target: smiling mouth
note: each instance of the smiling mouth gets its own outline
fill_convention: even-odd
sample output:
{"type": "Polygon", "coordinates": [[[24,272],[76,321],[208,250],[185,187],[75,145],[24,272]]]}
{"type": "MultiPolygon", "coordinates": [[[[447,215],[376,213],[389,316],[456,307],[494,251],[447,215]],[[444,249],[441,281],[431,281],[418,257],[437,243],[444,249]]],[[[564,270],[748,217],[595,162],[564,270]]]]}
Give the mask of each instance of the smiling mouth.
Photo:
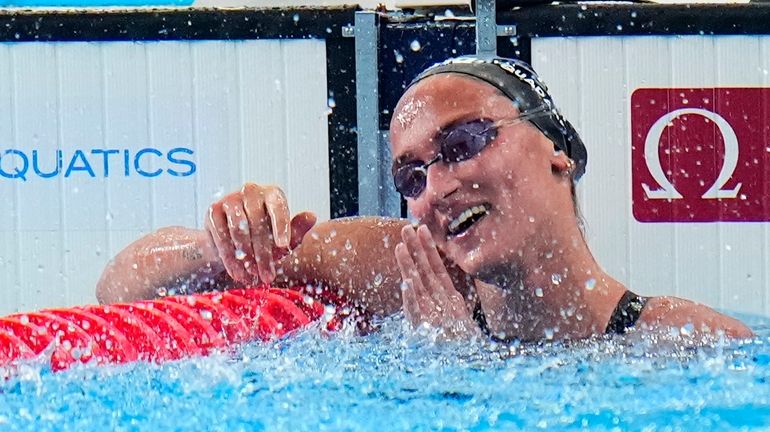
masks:
{"type": "Polygon", "coordinates": [[[485,204],[481,204],[469,208],[465,210],[448,224],[448,237],[455,237],[461,235],[466,232],[477,222],[484,218],[489,212],[488,206],[485,204]]]}

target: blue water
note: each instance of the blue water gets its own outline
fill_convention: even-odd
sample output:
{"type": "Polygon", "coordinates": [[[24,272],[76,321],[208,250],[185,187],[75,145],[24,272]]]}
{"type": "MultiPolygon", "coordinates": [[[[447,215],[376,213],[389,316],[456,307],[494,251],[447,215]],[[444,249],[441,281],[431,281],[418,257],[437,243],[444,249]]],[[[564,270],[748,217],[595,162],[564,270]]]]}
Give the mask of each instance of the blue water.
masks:
{"type": "Polygon", "coordinates": [[[700,348],[677,342],[677,336],[644,337],[634,336],[572,344],[548,344],[528,346],[436,345],[429,337],[406,334],[399,320],[386,321],[380,333],[362,337],[343,332],[329,337],[312,328],[287,339],[267,344],[249,344],[227,353],[159,365],[135,364],[113,367],[83,366],[61,373],[53,373],[44,365],[28,364],[0,385],[0,430],[58,431],[153,430],[249,431],[304,430],[561,430],[584,429],[598,430],[705,431],[770,429],[770,321],[753,317],[748,320],[759,336],[755,341],[741,343],[720,341],[700,348]]]}

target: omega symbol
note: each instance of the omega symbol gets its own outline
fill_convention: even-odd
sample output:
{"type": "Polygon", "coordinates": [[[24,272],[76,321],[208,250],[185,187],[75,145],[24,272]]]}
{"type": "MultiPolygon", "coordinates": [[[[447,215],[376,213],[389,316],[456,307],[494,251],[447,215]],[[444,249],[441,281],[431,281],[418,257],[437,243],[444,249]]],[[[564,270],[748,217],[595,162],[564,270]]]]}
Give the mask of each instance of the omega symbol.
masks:
{"type": "Polygon", "coordinates": [[[664,115],[655,122],[650,129],[645,140],[645,158],[648,170],[661,189],[652,190],[646,183],[641,184],[648,198],[653,199],[682,199],[683,197],[668,179],[663,171],[659,155],[660,139],[666,126],[680,116],[688,114],[701,115],[716,124],[723,138],[725,151],[723,164],[717,178],[710,188],[702,195],[702,199],[736,198],[743,183],[738,183],[734,189],[730,190],[723,189],[724,185],[729,181],[733,174],[737,165],[739,154],[739,147],[737,137],[733,129],[727,121],[720,115],[708,110],[696,108],[685,108],[675,110],[664,115]]]}

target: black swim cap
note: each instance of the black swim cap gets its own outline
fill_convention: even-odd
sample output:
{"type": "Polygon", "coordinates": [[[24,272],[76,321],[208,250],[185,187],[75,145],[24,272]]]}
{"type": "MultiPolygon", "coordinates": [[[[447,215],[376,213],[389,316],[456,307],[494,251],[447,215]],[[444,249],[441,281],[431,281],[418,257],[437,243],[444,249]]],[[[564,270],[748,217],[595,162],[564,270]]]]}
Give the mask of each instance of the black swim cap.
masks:
{"type": "Polygon", "coordinates": [[[587,150],[575,129],[563,116],[556,107],[545,85],[529,64],[520,60],[495,57],[491,58],[481,58],[470,56],[449,59],[432,66],[421,73],[410,83],[409,87],[428,77],[444,73],[456,73],[468,75],[482,80],[497,88],[515,103],[521,113],[546,106],[551,114],[529,119],[542,133],[554,143],[555,147],[565,152],[576,163],[574,179],[578,180],[585,172],[587,161],[587,150]]]}

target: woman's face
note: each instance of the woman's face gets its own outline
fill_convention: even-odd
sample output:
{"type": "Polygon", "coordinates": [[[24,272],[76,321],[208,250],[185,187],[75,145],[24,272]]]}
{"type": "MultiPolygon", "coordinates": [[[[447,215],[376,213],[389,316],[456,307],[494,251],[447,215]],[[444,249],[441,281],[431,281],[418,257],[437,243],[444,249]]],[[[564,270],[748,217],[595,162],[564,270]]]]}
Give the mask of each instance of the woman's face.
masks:
{"type": "MultiPolygon", "coordinates": [[[[565,189],[569,204],[569,180],[559,172],[559,161],[566,162],[566,156],[554,152],[553,143],[528,121],[498,128],[495,139],[471,159],[454,163],[439,161],[428,168],[426,186],[422,193],[406,200],[411,214],[428,227],[439,247],[447,256],[469,274],[482,275],[521,257],[525,247],[534,246],[549,239],[544,230],[553,229],[557,214],[563,210],[565,189]]],[[[513,102],[493,87],[478,80],[457,74],[441,74],[426,79],[411,87],[400,100],[394,112],[390,128],[394,168],[416,161],[430,161],[437,155],[442,135],[460,125],[482,119],[494,121],[516,119],[519,113],[513,102]]]]}

